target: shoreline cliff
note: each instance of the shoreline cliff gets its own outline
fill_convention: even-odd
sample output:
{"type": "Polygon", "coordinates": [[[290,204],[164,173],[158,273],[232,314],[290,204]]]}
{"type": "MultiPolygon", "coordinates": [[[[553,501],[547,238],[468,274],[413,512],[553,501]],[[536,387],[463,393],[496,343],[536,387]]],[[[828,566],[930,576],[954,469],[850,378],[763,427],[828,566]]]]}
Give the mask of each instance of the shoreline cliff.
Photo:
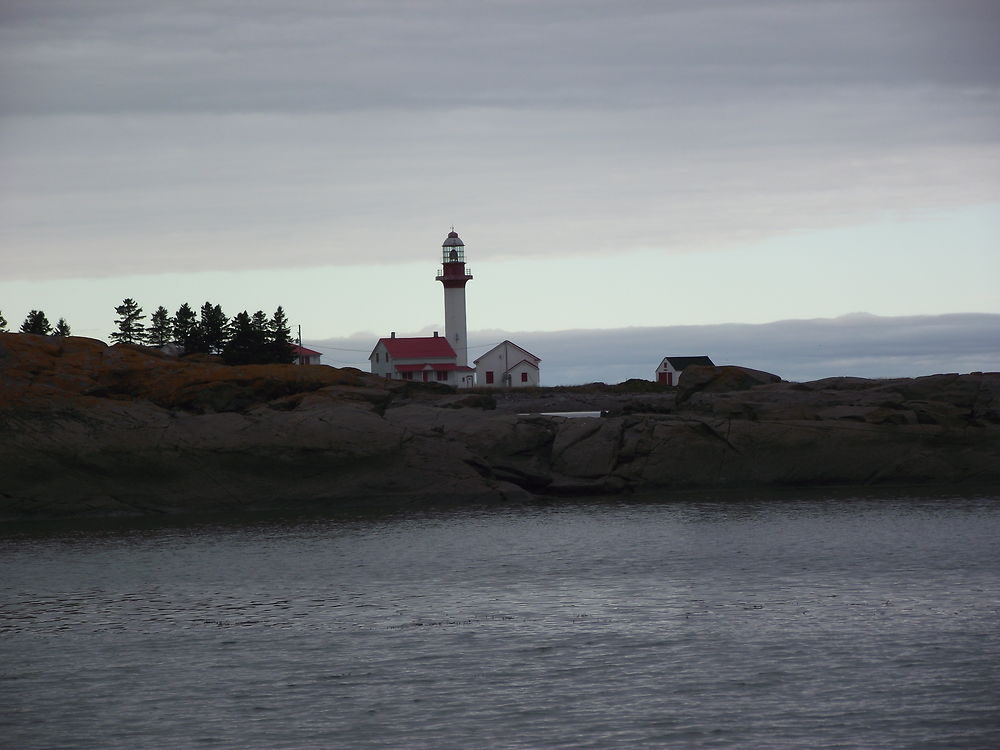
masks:
{"type": "Polygon", "coordinates": [[[891,380],[832,378],[806,383],[788,383],[765,373],[734,367],[689,367],[676,389],[636,380],[624,384],[528,389],[524,391],[468,392],[382,379],[353,369],[284,365],[229,366],[206,357],[178,359],[147,348],[81,339],[0,333],[0,519],[17,519],[418,505],[427,503],[525,502],[539,498],[659,492],[667,496],[671,490],[843,485],[1000,485],[1000,373],[950,374],[891,380]],[[606,415],[598,419],[567,419],[537,413],[593,409],[606,415]]]}

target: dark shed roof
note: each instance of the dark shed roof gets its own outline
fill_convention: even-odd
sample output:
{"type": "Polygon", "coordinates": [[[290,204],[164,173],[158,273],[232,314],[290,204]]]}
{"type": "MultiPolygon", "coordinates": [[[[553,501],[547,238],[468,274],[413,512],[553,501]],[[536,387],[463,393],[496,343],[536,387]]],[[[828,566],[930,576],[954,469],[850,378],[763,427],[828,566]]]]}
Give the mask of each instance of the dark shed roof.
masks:
{"type": "Polygon", "coordinates": [[[698,365],[715,366],[708,356],[691,356],[677,357],[669,356],[664,358],[671,366],[675,370],[679,372],[692,365],[698,365]]]}

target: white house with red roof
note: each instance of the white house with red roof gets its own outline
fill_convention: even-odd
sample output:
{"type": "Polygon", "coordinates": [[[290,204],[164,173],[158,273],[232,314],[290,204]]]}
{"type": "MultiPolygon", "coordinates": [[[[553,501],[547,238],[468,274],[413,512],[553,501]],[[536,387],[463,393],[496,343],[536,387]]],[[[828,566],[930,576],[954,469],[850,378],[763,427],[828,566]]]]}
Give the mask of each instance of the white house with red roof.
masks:
{"type": "Polygon", "coordinates": [[[538,386],[540,382],[539,358],[509,340],[505,340],[475,360],[477,387],[523,387],[538,386]]]}
{"type": "Polygon", "coordinates": [[[388,379],[408,380],[427,383],[434,382],[460,387],[471,387],[474,383],[474,369],[458,362],[456,352],[447,339],[436,332],[432,337],[398,337],[393,333],[387,338],[380,338],[369,358],[372,373],[388,379]]]}
{"type": "Polygon", "coordinates": [[[292,363],[302,365],[320,365],[321,361],[322,353],[296,344],[292,345],[294,359],[292,363]]]}

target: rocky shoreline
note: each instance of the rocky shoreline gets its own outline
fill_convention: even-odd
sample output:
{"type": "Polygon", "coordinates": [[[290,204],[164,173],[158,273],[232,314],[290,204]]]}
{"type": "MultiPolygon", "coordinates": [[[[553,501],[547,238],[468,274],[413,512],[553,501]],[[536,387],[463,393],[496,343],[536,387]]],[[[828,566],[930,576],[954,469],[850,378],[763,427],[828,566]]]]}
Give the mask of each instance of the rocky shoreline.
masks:
{"type": "Polygon", "coordinates": [[[736,367],[690,368],[674,390],[641,380],[620,384],[473,393],[380,379],[353,369],[280,365],[227,366],[206,357],[179,360],[142,347],[106,344],[86,338],[0,334],[0,519],[16,519],[416,505],[430,503],[528,502],[549,498],[704,489],[919,484],[936,487],[984,483],[1000,485],[1000,373],[945,374],[909,379],[830,378],[808,383],[787,383],[772,375],[736,367]],[[601,411],[599,419],[568,419],[541,412],[601,411]]]}

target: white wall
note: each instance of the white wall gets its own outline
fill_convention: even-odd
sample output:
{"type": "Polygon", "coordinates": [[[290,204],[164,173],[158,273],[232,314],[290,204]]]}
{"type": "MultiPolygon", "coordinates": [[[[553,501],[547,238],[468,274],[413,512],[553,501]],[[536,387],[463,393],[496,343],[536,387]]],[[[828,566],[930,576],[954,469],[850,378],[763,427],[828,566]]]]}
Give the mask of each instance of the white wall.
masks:
{"type": "Polygon", "coordinates": [[[476,387],[523,387],[538,386],[540,382],[540,375],[539,368],[522,361],[530,358],[524,350],[505,341],[476,360],[476,387]],[[493,373],[493,383],[487,382],[488,373],[493,373]],[[522,380],[522,373],[527,373],[527,380],[522,380]],[[505,374],[510,377],[508,381],[503,378],[505,374]]]}
{"type": "Polygon", "coordinates": [[[672,375],[670,384],[676,386],[679,378],[680,372],[676,370],[664,359],[657,368],[654,375],[654,382],[662,382],[660,379],[660,373],[669,373],[672,375]]]}
{"type": "Polygon", "coordinates": [[[540,377],[540,372],[538,367],[534,367],[524,362],[511,369],[511,380],[510,385],[513,387],[533,387],[539,385],[540,377]],[[525,379],[521,379],[523,375],[525,379]]]}
{"type": "Polygon", "coordinates": [[[371,373],[384,377],[391,371],[391,363],[387,361],[388,352],[384,344],[379,342],[375,348],[370,358],[371,368],[371,373]]]}
{"type": "Polygon", "coordinates": [[[445,320],[445,334],[449,343],[456,353],[456,365],[468,365],[468,352],[465,287],[444,287],[445,320]]]}

